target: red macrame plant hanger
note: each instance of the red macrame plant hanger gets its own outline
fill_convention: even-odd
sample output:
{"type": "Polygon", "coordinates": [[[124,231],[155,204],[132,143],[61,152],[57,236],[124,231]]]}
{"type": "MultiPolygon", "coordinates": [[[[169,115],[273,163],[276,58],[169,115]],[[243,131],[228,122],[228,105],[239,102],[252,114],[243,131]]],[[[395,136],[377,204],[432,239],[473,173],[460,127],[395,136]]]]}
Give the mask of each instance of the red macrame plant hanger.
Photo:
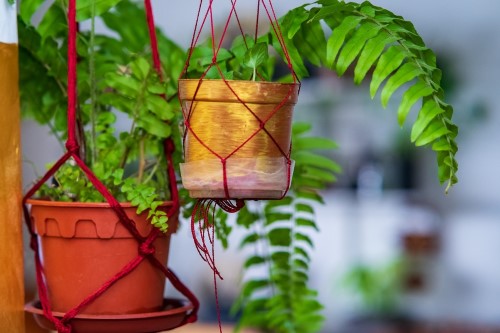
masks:
{"type": "MultiPolygon", "coordinates": [[[[66,143],[66,152],[54,165],[27,193],[23,199],[23,206],[26,224],[31,237],[30,246],[34,252],[36,271],[36,278],[39,296],[44,316],[52,323],[59,333],[72,333],[71,321],[88,305],[104,293],[118,281],[130,273],[146,259],[150,261],[156,268],[160,270],[176,289],[180,292],[191,302],[193,309],[183,320],[182,324],[196,322],[199,303],[194,295],[177,277],[171,270],[158,261],[154,255],[155,251],[153,243],[161,233],[159,229],[153,228],[147,237],[143,237],[138,231],[133,221],[128,218],[123,208],[105,186],[93,173],[80,157],[80,148],[76,132],[76,112],[77,92],[76,85],[77,81],[76,72],[77,59],[76,46],[77,27],[76,16],[76,0],[69,0],[68,15],[69,34],[68,39],[68,107],[67,111],[68,125],[68,137],[66,143]],[[27,206],[27,200],[33,196],[44,183],[48,181],[63,164],[71,158],[79,166],[94,186],[103,196],[116,214],[123,226],[134,236],[138,244],[138,255],[107,281],[97,290],[72,309],[66,312],[62,318],[56,318],[52,312],[45,280],[40,248],[37,235],[31,222],[30,212],[27,206]]],[[[170,217],[179,212],[179,199],[172,156],[175,147],[171,138],[165,140],[164,145],[167,162],[168,174],[173,205],[166,214],[170,217]]],[[[153,15],[150,0],[144,0],[154,67],[161,79],[162,74],[153,15]]]]}
{"type": "MultiPolygon", "coordinates": [[[[214,242],[215,238],[214,223],[217,206],[229,213],[235,213],[245,206],[244,199],[258,200],[263,199],[283,199],[289,190],[293,164],[291,157],[291,142],[284,148],[270,131],[268,125],[278,113],[282,112],[296,102],[300,84],[296,74],[271,0],[257,0],[255,32],[255,44],[258,36],[260,12],[264,11],[275,37],[276,37],[293,79],[293,83],[288,85],[268,112],[263,115],[257,111],[256,102],[251,93],[242,95],[238,87],[243,81],[234,81],[226,78],[222,69],[218,63],[218,55],[228,32],[231,20],[235,19],[245,45],[249,49],[248,41],[241,24],[240,18],[236,10],[237,0],[230,0],[231,8],[220,37],[217,42],[214,23],[214,0],[200,1],[190,47],[184,68],[180,77],[179,92],[184,119],[185,130],[183,140],[185,159],[188,163],[187,141],[195,142],[208,158],[212,158],[211,163],[219,167],[222,190],[193,192],[186,184],[184,174],[182,175],[184,186],[190,190],[191,197],[198,198],[191,216],[191,230],[195,245],[202,259],[207,262],[213,272],[216,303],[218,310],[217,277],[222,278],[215,264],[214,242]],[[253,191],[247,192],[232,188],[229,165],[242,150],[247,149],[249,144],[259,135],[263,136],[268,144],[281,155],[286,181],[285,189],[277,196],[267,197],[258,193],[270,193],[253,191]],[[226,92],[227,98],[232,103],[238,105],[239,110],[225,110],[231,115],[231,111],[245,113],[249,121],[245,124],[236,123],[231,126],[210,129],[207,123],[200,121],[200,126],[194,129],[193,120],[197,113],[205,112],[199,105],[215,94],[211,89],[203,86],[210,80],[205,77],[214,67],[221,79],[217,86],[226,92]],[[208,23],[212,44],[212,60],[197,81],[187,79],[190,62],[203,30],[208,23]],[[216,132],[212,135],[223,135],[218,130],[228,133],[240,131],[243,126],[253,126],[249,134],[236,143],[234,149],[222,153],[200,134],[202,130],[216,132]],[[194,93],[183,91],[190,84],[194,85],[194,93]],[[201,193],[208,193],[205,197],[201,193]],[[205,5],[206,11],[202,11],[205,5]]],[[[217,117],[222,118],[216,105],[206,108],[217,117]]],[[[208,161],[201,159],[198,170],[203,173],[208,161]]],[[[288,131],[288,140],[290,140],[291,116],[288,131]]],[[[218,319],[220,329],[220,314],[217,310],[218,319]]],[[[221,146],[226,146],[222,139],[221,146]]]]}

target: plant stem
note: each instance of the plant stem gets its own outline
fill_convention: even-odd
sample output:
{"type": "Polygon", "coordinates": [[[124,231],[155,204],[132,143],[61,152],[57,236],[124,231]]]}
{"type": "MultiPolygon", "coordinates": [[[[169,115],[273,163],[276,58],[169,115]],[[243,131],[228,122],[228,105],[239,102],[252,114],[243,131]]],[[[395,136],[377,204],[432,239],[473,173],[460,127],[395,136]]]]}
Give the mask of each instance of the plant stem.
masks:
{"type": "Polygon", "coordinates": [[[160,160],[158,159],[156,163],[154,164],[153,168],[146,179],[144,181],[145,184],[149,182],[152,178],[156,172],[160,164],[160,160]]]}
{"type": "Polygon", "coordinates": [[[144,174],[144,170],[146,165],[145,155],[144,142],[144,138],[141,138],[140,142],[139,140],[139,157],[138,176],[138,182],[139,184],[142,183],[142,179],[144,174]]]}

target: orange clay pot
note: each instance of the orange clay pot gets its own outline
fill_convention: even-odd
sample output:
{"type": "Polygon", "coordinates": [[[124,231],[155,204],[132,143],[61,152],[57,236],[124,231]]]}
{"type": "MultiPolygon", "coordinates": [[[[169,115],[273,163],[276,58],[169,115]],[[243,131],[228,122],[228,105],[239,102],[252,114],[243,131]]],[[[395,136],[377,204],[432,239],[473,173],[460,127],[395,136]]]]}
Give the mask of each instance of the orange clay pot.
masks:
{"type": "MultiPolygon", "coordinates": [[[[138,244],[136,240],[120,222],[112,208],[106,203],[81,203],[28,200],[28,204],[31,205],[31,218],[36,232],[39,236],[39,242],[51,307],[52,311],[66,312],[79,304],[98,289],[138,255],[138,244]]],[[[118,281],[108,290],[83,310],[82,314],[126,314],[156,311],[162,308],[165,278],[162,272],[153,266],[146,258],[135,270],[118,281]]],[[[162,264],[167,262],[169,251],[170,236],[177,229],[178,219],[176,215],[169,219],[169,226],[167,234],[162,234],[155,242],[155,256],[162,264]]],[[[147,213],[135,214],[136,208],[128,204],[122,204],[128,217],[134,221],[140,234],[146,237],[153,227],[147,220],[147,213]]],[[[170,203],[166,203],[161,209],[167,209],[170,203]]]]}

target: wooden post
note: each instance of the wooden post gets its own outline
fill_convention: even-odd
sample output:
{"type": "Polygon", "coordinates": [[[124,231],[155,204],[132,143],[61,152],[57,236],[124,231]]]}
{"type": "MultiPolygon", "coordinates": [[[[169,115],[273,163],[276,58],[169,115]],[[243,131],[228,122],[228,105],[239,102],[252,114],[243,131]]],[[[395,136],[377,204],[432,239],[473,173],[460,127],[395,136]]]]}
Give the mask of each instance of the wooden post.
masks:
{"type": "Polygon", "coordinates": [[[23,305],[24,304],[23,253],[21,213],[21,195],[20,132],[19,98],[18,89],[18,58],[16,12],[16,4],[10,4],[8,0],[0,0],[0,324],[2,332],[25,333],[23,305]]]}

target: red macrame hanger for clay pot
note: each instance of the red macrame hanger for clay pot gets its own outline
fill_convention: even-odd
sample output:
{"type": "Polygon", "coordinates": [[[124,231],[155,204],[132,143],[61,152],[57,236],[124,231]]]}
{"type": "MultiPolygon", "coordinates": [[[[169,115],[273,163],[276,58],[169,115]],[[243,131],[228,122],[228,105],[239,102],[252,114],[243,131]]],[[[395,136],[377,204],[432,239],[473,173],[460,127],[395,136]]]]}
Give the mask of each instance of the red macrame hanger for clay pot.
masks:
{"type": "Polygon", "coordinates": [[[217,207],[229,213],[236,213],[245,206],[244,200],[283,199],[289,190],[293,166],[291,158],[291,123],[293,107],[297,101],[300,86],[271,0],[257,0],[254,43],[257,43],[260,13],[264,11],[271,28],[293,79],[293,83],[262,82],[262,76],[257,72],[258,82],[227,79],[218,61],[218,56],[227,35],[231,20],[235,19],[244,44],[249,49],[249,37],[245,35],[236,8],[237,0],[230,0],[231,8],[219,39],[216,39],[214,20],[214,0],[200,1],[190,47],[184,68],[179,81],[179,96],[183,113],[185,129],[183,139],[185,163],[180,165],[183,184],[192,198],[197,198],[191,217],[191,230],[195,245],[202,259],[207,262],[213,272],[215,295],[220,332],[220,316],[217,292],[217,277],[222,278],[215,264],[214,242],[215,238],[215,221],[217,207]],[[212,59],[199,78],[189,78],[190,63],[203,30],[207,24],[211,38],[212,59]],[[220,78],[215,80],[207,78],[210,70],[220,78]]]}
{"type": "MultiPolygon", "coordinates": [[[[141,236],[134,223],[126,214],[123,208],[104,185],[93,173],[80,157],[80,148],[76,131],[77,78],[76,74],[77,58],[76,47],[77,33],[76,10],[76,0],[69,0],[68,5],[68,107],[67,111],[68,125],[68,137],[66,143],[66,152],[28,192],[23,199],[23,206],[25,219],[31,238],[30,246],[34,252],[36,272],[36,277],[41,309],[32,306],[27,306],[27,311],[33,312],[41,320],[50,324],[60,333],[70,333],[74,330],[73,323],[79,320],[98,321],[98,317],[87,316],[83,319],[78,316],[85,307],[97,299],[121,279],[133,271],[146,259],[155,267],[162,272],[175,288],[185,296],[191,304],[184,309],[185,313],[181,314],[181,318],[175,327],[179,326],[196,321],[199,303],[196,297],[177,277],[171,270],[166,267],[154,256],[155,249],[153,242],[161,233],[158,228],[153,228],[147,237],[141,236]],[[97,290],[82,300],[80,304],[65,313],[55,315],[51,310],[40,247],[37,234],[32,223],[27,201],[37,192],[44,183],[48,181],[63,164],[71,158],[75,162],[94,186],[103,196],[115,213],[120,222],[137,241],[138,255],[106,282],[97,290]]],[[[175,148],[172,139],[166,139],[164,144],[167,161],[168,175],[170,182],[170,188],[173,204],[167,212],[167,216],[171,217],[178,213],[179,207],[179,199],[172,157],[175,148]]],[[[145,0],[146,17],[149,31],[154,67],[160,77],[162,76],[160,59],[159,55],[153,16],[150,0],[145,0]]],[[[130,325],[134,318],[141,320],[150,318],[139,314],[130,318],[121,328],[112,332],[131,332],[130,325]]],[[[160,329],[170,329],[174,327],[164,327],[160,329]]],[[[142,332],[140,328],[134,332],[142,332]]]]}

